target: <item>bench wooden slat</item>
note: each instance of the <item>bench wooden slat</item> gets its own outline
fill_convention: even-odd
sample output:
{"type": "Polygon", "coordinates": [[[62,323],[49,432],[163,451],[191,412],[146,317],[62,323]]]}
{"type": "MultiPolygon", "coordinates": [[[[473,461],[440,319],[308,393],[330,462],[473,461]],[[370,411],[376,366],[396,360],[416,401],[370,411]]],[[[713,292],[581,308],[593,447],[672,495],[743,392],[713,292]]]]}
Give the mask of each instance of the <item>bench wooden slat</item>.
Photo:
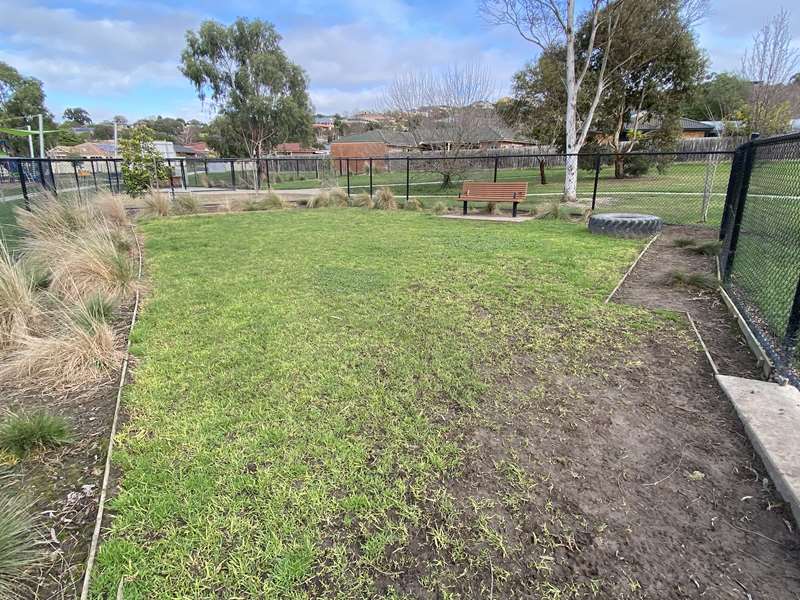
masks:
{"type": "Polygon", "coordinates": [[[464,214],[467,214],[467,204],[469,201],[498,202],[513,202],[513,208],[512,214],[516,217],[516,212],[517,204],[525,200],[527,194],[528,182],[506,182],[502,183],[488,182],[477,182],[465,181],[462,186],[462,190],[458,197],[464,202],[464,214]]]}

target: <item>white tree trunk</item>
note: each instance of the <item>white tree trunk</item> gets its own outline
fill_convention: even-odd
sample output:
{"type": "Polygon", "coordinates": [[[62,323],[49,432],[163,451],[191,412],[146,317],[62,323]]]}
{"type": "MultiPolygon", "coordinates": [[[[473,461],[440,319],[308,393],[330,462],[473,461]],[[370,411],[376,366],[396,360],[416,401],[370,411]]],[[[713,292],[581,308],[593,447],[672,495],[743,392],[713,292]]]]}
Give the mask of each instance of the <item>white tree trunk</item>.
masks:
{"type": "Polygon", "coordinates": [[[578,163],[576,154],[581,149],[577,144],[577,84],[575,74],[575,47],[574,24],[574,0],[567,0],[566,37],[566,68],[565,79],[567,99],[565,118],[566,141],[565,148],[567,154],[564,187],[562,201],[568,202],[577,201],[577,185],[578,163]]]}

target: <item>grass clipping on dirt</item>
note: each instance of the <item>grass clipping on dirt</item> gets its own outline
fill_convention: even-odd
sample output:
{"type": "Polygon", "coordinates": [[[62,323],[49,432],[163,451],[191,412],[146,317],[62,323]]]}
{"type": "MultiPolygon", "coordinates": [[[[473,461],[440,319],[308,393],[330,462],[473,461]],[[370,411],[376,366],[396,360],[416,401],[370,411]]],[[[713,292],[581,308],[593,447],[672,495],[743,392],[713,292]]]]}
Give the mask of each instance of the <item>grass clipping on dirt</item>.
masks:
{"type": "Polygon", "coordinates": [[[589,371],[592,352],[611,353],[653,326],[652,318],[630,307],[603,304],[603,300],[641,248],[641,242],[593,236],[577,225],[543,221],[511,227],[481,227],[411,212],[320,210],[146,222],[144,226],[153,292],[134,333],[132,351],[139,360],[134,384],[127,389],[125,403],[131,418],[120,434],[116,460],[123,474],[119,493],[112,503],[115,519],[99,555],[93,593],[113,596],[122,577],[126,597],[393,597],[389,591],[400,572],[414,572],[418,588],[444,595],[459,577],[499,571],[503,540],[484,510],[469,531],[458,534],[433,519],[430,503],[457,520],[459,513],[441,482],[460,476],[465,454],[454,433],[481,406],[493,380],[515,369],[515,352],[544,358],[538,368],[573,375],[589,371]]]}

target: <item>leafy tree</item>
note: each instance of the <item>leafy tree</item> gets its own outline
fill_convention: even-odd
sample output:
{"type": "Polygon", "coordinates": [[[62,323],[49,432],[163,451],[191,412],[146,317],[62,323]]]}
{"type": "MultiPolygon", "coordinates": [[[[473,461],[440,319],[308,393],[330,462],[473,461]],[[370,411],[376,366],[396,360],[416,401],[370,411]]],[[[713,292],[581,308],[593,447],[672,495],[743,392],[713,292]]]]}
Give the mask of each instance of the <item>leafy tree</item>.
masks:
{"type": "Polygon", "coordinates": [[[88,125],[92,123],[92,120],[87,110],[79,107],[72,108],[68,108],[64,110],[62,117],[65,120],[76,124],[82,126],[88,125]]]}
{"type": "MultiPolygon", "coordinates": [[[[614,41],[609,50],[609,64],[616,66],[606,77],[603,97],[595,116],[595,128],[602,133],[615,157],[615,177],[624,177],[626,155],[636,149],[671,150],[680,134],[678,123],[681,109],[687,98],[691,97],[705,70],[705,61],[691,30],[692,20],[685,14],[686,0],[629,0],[616,28],[614,41]],[[657,120],[661,125],[655,134],[647,136],[641,134],[640,127],[648,120],[657,120]],[[631,46],[639,47],[638,53],[630,55],[631,46]]],[[[603,56],[593,58],[593,70],[599,69],[603,56]]],[[[587,24],[578,35],[586,37],[592,34],[587,24]]]]}
{"type": "MultiPolygon", "coordinates": [[[[38,114],[43,114],[43,124],[45,129],[53,129],[55,126],[52,115],[45,106],[45,95],[41,81],[32,77],[22,76],[14,67],[0,61],[0,119],[5,126],[14,127],[22,129],[28,124],[38,128],[38,122],[22,118],[38,114]]],[[[0,138],[14,155],[28,155],[28,138],[8,135],[0,133],[0,138]]],[[[45,147],[52,147],[55,141],[54,136],[45,136],[45,147]]]]}
{"type": "Polygon", "coordinates": [[[752,87],[750,82],[734,74],[728,73],[714,73],[695,89],[694,93],[688,98],[683,110],[684,116],[699,120],[730,121],[746,107],[752,87]]]}
{"type": "Polygon", "coordinates": [[[119,125],[125,126],[128,125],[129,121],[128,120],[125,116],[121,115],[115,115],[112,119],[112,123],[116,123],[119,125]]]}
{"type": "Polygon", "coordinates": [[[157,139],[175,142],[178,136],[185,126],[186,122],[182,118],[162,117],[160,115],[154,118],[141,119],[134,124],[137,126],[143,126],[148,128],[153,131],[157,139]]]}
{"type": "Polygon", "coordinates": [[[246,146],[231,122],[229,116],[223,113],[213,119],[206,128],[206,142],[219,156],[244,156],[248,154],[248,150],[246,146]]]}
{"type": "Polygon", "coordinates": [[[59,127],[58,136],[58,144],[65,146],[75,146],[85,141],[83,137],[73,132],[69,126],[65,127],[59,127]]]}
{"type": "Polygon", "coordinates": [[[93,139],[98,140],[107,140],[113,138],[114,130],[113,124],[109,123],[99,123],[94,126],[93,130],[93,139]]]}
{"type": "Polygon", "coordinates": [[[126,138],[120,141],[120,151],[122,159],[122,179],[127,192],[132,195],[140,195],[149,189],[155,181],[162,181],[169,178],[170,171],[152,142],[154,138],[153,132],[144,126],[138,126],[131,129],[130,134],[126,138]]]}
{"type": "Polygon", "coordinates": [[[251,20],[239,17],[229,28],[215,21],[205,21],[197,32],[189,30],[186,35],[187,46],[182,53],[181,71],[194,85],[201,100],[209,98],[220,114],[225,116],[225,131],[234,134],[241,142],[251,157],[262,156],[278,144],[289,140],[310,143],[312,139],[312,112],[307,90],[307,77],[299,66],[290,61],[280,46],[281,38],[271,23],[259,19],[251,20]]]}

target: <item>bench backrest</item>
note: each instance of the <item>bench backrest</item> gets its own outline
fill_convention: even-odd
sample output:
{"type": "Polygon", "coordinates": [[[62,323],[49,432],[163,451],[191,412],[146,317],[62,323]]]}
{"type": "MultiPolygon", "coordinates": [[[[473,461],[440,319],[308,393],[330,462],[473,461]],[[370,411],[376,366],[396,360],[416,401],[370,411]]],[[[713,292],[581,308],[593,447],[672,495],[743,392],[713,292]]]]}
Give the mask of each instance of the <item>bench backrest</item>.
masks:
{"type": "Polygon", "coordinates": [[[461,197],[466,200],[503,201],[513,201],[520,202],[524,201],[527,193],[528,182],[504,182],[500,183],[488,182],[465,181],[462,188],[461,197]]]}

